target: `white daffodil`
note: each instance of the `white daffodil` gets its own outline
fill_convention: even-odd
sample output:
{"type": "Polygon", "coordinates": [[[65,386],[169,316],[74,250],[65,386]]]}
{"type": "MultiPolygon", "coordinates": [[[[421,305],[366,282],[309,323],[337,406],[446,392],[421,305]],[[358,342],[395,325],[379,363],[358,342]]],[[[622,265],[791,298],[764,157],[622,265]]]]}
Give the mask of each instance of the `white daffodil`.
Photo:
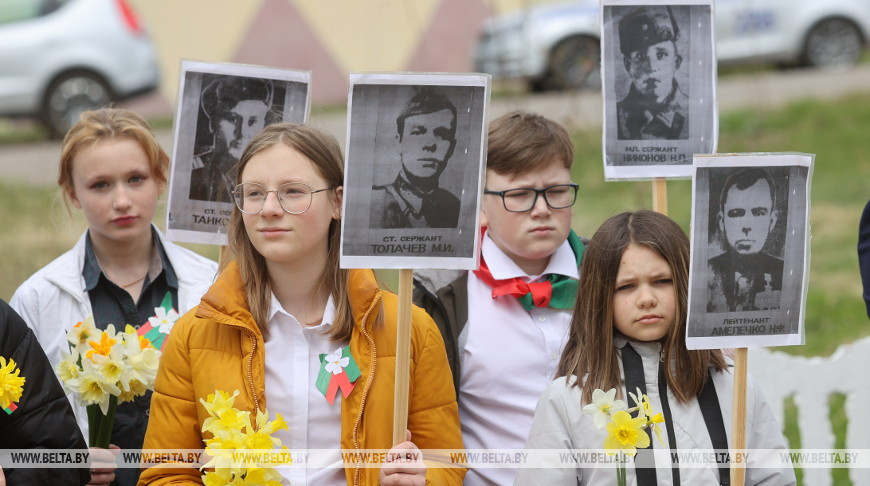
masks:
{"type": "Polygon", "coordinates": [[[342,357],[343,348],[339,348],[327,355],[325,368],[327,372],[331,372],[333,375],[337,375],[341,374],[343,370],[349,363],[349,357],[342,357]]]}
{"type": "Polygon", "coordinates": [[[179,316],[175,309],[170,309],[168,313],[163,307],[157,307],[153,310],[155,311],[155,316],[149,318],[149,321],[154,328],[158,328],[161,333],[165,334],[169,334],[179,316]]]}
{"type": "Polygon", "coordinates": [[[82,360],[83,368],[82,373],[79,379],[79,386],[77,391],[79,392],[81,401],[86,405],[97,404],[104,415],[108,413],[110,395],[120,395],[121,391],[114,383],[107,382],[101,375],[95,364],[90,360],[82,360]]]}
{"type": "Polygon", "coordinates": [[[150,346],[141,350],[138,354],[128,357],[127,363],[131,371],[131,378],[139,381],[146,385],[150,389],[152,386],[157,374],[159,362],[160,352],[150,346]]]}
{"type": "MultiPolygon", "coordinates": [[[[58,375],[61,381],[64,385],[78,378],[81,370],[77,364],[78,358],[77,352],[73,354],[62,352],[62,360],[58,363],[57,368],[58,375]]],[[[75,388],[78,384],[69,383],[69,388],[75,388]]]]}
{"type": "Polygon", "coordinates": [[[611,420],[611,416],[616,412],[625,410],[625,404],[623,400],[615,400],[616,392],[616,388],[612,388],[606,392],[599,389],[593,390],[591,403],[583,407],[583,412],[593,416],[594,422],[597,428],[602,428],[611,420]]]}
{"type": "Polygon", "coordinates": [[[99,332],[96,327],[92,316],[88,316],[84,321],[81,321],[72,326],[67,332],[67,338],[69,343],[74,347],[84,343],[91,339],[93,339],[99,332]]]}

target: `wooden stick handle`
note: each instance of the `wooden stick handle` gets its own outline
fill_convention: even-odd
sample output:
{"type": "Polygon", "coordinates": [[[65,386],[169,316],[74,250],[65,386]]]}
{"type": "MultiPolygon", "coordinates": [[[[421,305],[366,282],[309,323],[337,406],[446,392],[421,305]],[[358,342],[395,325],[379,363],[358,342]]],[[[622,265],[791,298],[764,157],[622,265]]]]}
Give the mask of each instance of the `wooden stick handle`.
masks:
{"type": "Polygon", "coordinates": [[[662,214],[668,215],[667,192],[666,178],[654,178],[652,184],[653,210],[662,214]]]}
{"type": "MultiPolygon", "coordinates": [[[[732,412],[732,451],[744,451],[746,443],[746,393],[748,353],[746,348],[736,348],[734,357],[735,363],[734,374],[732,412]]],[[[734,464],[735,454],[731,453],[731,486],[744,486],[746,464],[734,464]]]]}
{"type": "Polygon", "coordinates": [[[410,357],[412,289],[413,270],[402,269],[399,276],[397,325],[396,346],[396,358],[393,425],[393,446],[405,441],[406,435],[408,412],[409,390],[410,357]]]}

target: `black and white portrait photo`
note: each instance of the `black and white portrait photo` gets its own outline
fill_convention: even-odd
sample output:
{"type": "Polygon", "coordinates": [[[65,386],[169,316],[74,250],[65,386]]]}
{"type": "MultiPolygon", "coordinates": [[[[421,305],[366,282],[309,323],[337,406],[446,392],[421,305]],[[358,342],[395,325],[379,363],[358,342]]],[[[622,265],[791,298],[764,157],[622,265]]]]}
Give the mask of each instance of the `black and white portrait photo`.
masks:
{"type": "Polygon", "coordinates": [[[689,337],[727,339],[731,344],[719,344],[713,347],[745,347],[751,343],[769,345],[770,339],[785,336],[777,345],[798,344],[802,319],[808,246],[808,201],[809,179],[812,157],[802,154],[749,154],[697,158],[694,189],[692,255],[690,286],[689,337]]]}
{"type": "Polygon", "coordinates": [[[694,2],[690,5],[677,1],[635,3],[611,0],[603,4],[602,47],[602,78],[605,103],[605,176],[609,179],[631,179],[657,177],[688,177],[691,172],[692,154],[715,151],[716,131],[716,104],[713,98],[716,66],[713,47],[712,9],[709,2],[694,2]]]}
{"type": "Polygon", "coordinates": [[[306,122],[309,110],[310,88],[310,73],[252,66],[183,62],[182,67],[179,105],[175,126],[175,148],[173,152],[167,229],[169,237],[180,241],[220,244],[226,242],[225,225],[232,208],[232,194],[237,178],[236,165],[251,138],[269,124],[285,121],[299,123],[306,122]]]}
{"type": "MultiPolygon", "coordinates": [[[[784,229],[786,225],[787,212],[781,210],[787,208],[788,196],[787,186],[778,189],[770,173],[785,172],[781,170],[750,167],[730,172],[719,190],[711,191],[710,206],[717,208],[714,219],[710,221],[710,227],[715,227],[716,240],[723,252],[708,259],[708,283],[707,312],[725,312],[779,309],[782,289],[784,229]]],[[[711,186],[719,187],[721,180],[711,181],[711,186]]]]}
{"type": "Polygon", "coordinates": [[[359,265],[378,268],[471,268],[474,264],[480,190],[485,151],[484,121],[488,98],[489,80],[487,75],[352,74],[348,113],[349,117],[342,258],[342,266],[359,265]]]}
{"type": "Polygon", "coordinates": [[[373,186],[371,209],[371,228],[456,228],[459,220],[460,199],[449,190],[439,186],[439,179],[447,166],[455,148],[457,111],[453,103],[438,86],[419,86],[408,100],[396,119],[396,134],[399,146],[396,164],[398,168],[396,179],[387,184],[373,186]]]}
{"type": "MultiPolygon", "coordinates": [[[[677,41],[680,35],[680,28],[670,6],[641,6],[633,9],[619,20],[619,43],[625,69],[630,80],[629,92],[617,103],[617,131],[619,140],[665,139],[670,140],[683,140],[688,138],[688,86],[680,84],[676,76],[682,65],[683,56],[678,49],[677,41]]],[[[687,7],[672,7],[678,9],[687,7]]]]}
{"type": "Polygon", "coordinates": [[[209,201],[231,202],[231,195],[236,179],[235,167],[248,141],[268,124],[272,123],[282,115],[284,86],[275,86],[272,80],[251,77],[203,74],[199,116],[197,122],[197,150],[194,159],[189,192],[189,199],[209,201]],[[279,101],[273,105],[276,94],[279,101]]]}

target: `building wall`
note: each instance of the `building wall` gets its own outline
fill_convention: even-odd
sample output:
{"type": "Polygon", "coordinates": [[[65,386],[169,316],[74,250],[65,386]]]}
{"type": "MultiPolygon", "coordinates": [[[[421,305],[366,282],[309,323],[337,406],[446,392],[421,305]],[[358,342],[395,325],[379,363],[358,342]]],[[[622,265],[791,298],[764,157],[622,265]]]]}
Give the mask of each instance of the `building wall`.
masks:
{"type": "Polygon", "coordinates": [[[313,71],[312,101],[319,104],[342,104],[347,99],[347,73],[362,71],[414,71],[467,72],[472,69],[471,54],[486,16],[553,0],[241,0],[132,0],[133,5],[146,23],[159,55],[162,72],[161,92],[170,103],[176,99],[181,60],[242,63],[313,71]]]}

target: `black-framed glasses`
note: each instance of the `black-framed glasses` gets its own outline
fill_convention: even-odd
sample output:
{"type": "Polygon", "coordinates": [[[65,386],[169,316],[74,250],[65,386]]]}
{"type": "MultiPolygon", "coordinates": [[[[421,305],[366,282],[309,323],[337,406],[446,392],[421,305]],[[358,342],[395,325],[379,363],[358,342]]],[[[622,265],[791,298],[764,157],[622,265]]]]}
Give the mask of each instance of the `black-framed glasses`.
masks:
{"type": "Polygon", "coordinates": [[[560,209],[570,207],[575,203],[578,185],[573,183],[567,184],[558,184],[540,189],[532,188],[519,188],[502,191],[496,191],[484,190],[484,194],[501,196],[505,209],[510,212],[526,212],[532,210],[537,202],[538,196],[542,195],[547,205],[553,209],[560,209]]]}
{"type": "Polygon", "coordinates": [[[233,191],[234,199],[239,210],[246,214],[257,214],[261,212],[269,193],[274,192],[282,209],[286,212],[292,214],[302,214],[309,209],[313,198],[313,194],[334,189],[335,186],[317,190],[313,190],[306,183],[294,182],[281,184],[274,190],[270,190],[262,184],[250,182],[238,184],[233,191]]]}

